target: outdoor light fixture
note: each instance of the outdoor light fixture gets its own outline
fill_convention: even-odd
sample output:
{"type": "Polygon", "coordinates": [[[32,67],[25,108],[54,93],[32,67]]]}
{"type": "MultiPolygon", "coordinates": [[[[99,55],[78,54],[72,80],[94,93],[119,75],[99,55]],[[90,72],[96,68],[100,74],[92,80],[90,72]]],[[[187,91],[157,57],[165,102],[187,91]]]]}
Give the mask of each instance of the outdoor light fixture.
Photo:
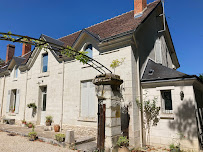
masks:
{"type": "Polygon", "coordinates": [[[184,98],[184,92],[182,90],[180,93],[181,100],[185,99],[184,98]]]}

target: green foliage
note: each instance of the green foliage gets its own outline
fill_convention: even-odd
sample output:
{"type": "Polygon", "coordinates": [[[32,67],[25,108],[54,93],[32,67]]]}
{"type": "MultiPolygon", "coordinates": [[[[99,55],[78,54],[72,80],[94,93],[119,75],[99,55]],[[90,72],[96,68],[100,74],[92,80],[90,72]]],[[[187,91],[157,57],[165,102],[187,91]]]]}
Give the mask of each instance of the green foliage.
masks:
{"type": "Polygon", "coordinates": [[[117,142],[117,145],[120,147],[124,146],[127,147],[129,143],[129,141],[126,136],[120,136],[117,142]]]}
{"type": "Polygon", "coordinates": [[[199,77],[203,82],[203,73],[199,75],[199,77]]]}
{"type": "Polygon", "coordinates": [[[51,116],[46,116],[46,122],[51,122],[52,124],[53,118],[52,116],[51,116]]]}
{"type": "Polygon", "coordinates": [[[0,58],[0,64],[6,62],[4,60],[0,58]]]}
{"type": "Polygon", "coordinates": [[[148,100],[143,102],[143,106],[142,103],[137,100],[138,101],[136,101],[139,108],[141,112],[144,112],[145,120],[145,124],[146,122],[148,129],[150,126],[152,121],[152,125],[155,126],[156,126],[159,121],[158,114],[159,116],[160,107],[157,107],[156,104],[157,100],[156,102],[157,99],[155,97],[152,101],[148,100]]]}
{"type": "Polygon", "coordinates": [[[33,131],[31,132],[29,132],[28,135],[29,137],[33,136],[37,136],[37,132],[33,131]]]}
{"type": "Polygon", "coordinates": [[[26,107],[30,108],[37,109],[37,107],[35,103],[31,103],[26,105],[28,106],[26,107]]]}
{"type": "Polygon", "coordinates": [[[122,65],[123,61],[124,63],[125,58],[122,58],[120,62],[118,59],[112,61],[112,63],[110,65],[111,68],[114,69],[114,73],[115,73],[115,69],[121,65],[122,65]]]}
{"type": "Polygon", "coordinates": [[[62,142],[65,140],[65,134],[56,134],[55,137],[57,141],[62,142]]]}
{"type": "Polygon", "coordinates": [[[30,122],[25,125],[28,126],[32,125],[32,129],[34,125],[34,124],[30,122]]]}
{"type": "MultiPolygon", "coordinates": [[[[9,32],[5,34],[1,33],[0,35],[5,38],[4,40],[15,42],[29,44],[33,45],[40,49],[45,48],[45,49],[49,49],[49,43],[45,41],[42,39],[36,39],[25,36],[17,35],[11,33],[11,31],[9,31],[9,32]]],[[[83,63],[83,64],[87,64],[90,59],[90,58],[85,55],[89,52],[84,51],[78,52],[74,49],[72,47],[68,46],[65,48],[55,45],[61,50],[62,54],[62,55],[66,55],[66,56],[77,60],[83,63]]]]}

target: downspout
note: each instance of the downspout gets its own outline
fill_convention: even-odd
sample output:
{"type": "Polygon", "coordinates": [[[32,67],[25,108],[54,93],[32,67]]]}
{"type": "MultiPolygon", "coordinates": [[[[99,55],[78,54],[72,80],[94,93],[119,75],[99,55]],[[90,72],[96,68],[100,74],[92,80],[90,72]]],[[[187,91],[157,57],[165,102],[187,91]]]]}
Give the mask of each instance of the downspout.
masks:
{"type": "Polygon", "coordinates": [[[64,67],[64,59],[62,63],[63,63],[63,72],[62,72],[63,74],[62,78],[63,76],[62,81],[62,100],[61,113],[61,124],[60,131],[62,131],[63,117],[63,111],[64,97],[64,70],[65,72],[64,67]]]}
{"type": "Polygon", "coordinates": [[[23,120],[25,120],[25,115],[26,107],[27,101],[26,103],[27,91],[28,77],[28,70],[26,70],[26,84],[25,95],[25,99],[24,112],[23,120]]]}
{"type": "Polygon", "coordinates": [[[5,74],[4,76],[4,80],[2,94],[1,107],[1,117],[2,119],[3,106],[3,102],[5,90],[5,74]]]}
{"type": "MultiPolygon", "coordinates": [[[[136,98],[136,100],[138,99],[141,103],[142,101],[142,96],[141,91],[142,93],[141,87],[140,76],[139,61],[139,53],[138,55],[138,59],[136,64],[137,66],[137,82],[140,82],[137,84],[138,90],[138,94],[136,98]]],[[[143,146],[143,116],[142,118],[143,113],[139,110],[139,115],[140,129],[140,142],[142,148],[143,146]]],[[[136,48],[138,48],[136,43],[136,39],[134,34],[133,33],[133,37],[135,44],[136,48]]]]}

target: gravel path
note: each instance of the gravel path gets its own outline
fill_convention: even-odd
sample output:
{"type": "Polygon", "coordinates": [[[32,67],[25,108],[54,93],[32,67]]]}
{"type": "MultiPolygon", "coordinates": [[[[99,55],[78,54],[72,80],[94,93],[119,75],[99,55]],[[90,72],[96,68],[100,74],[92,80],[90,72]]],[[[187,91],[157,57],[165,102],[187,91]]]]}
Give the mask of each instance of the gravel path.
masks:
{"type": "Polygon", "coordinates": [[[75,152],[66,148],[61,148],[63,147],[56,146],[46,143],[37,141],[33,142],[29,141],[28,138],[20,136],[8,136],[6,132],[0,132],[0,152],[75,152]]]}

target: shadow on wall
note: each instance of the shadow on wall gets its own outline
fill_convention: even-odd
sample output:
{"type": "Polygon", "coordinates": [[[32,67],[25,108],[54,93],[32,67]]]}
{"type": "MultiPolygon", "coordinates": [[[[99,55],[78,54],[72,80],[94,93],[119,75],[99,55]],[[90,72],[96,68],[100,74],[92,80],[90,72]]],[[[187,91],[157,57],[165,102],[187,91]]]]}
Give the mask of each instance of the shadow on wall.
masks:
{"type": "Polygon", "coordinates": [[[191,100],[184,100],[183,103],[177,110],[174,114],[174,116],[175,120],[169,122],[169,128],[177,132],[178,133],[184,134],[185,138],[192,144],[193,142],[193,138],[196,137],[197,137],[197,129],[196,124],[197,124],[195,112],[195,105],[192,103],[195,103],[191,100]]]}

